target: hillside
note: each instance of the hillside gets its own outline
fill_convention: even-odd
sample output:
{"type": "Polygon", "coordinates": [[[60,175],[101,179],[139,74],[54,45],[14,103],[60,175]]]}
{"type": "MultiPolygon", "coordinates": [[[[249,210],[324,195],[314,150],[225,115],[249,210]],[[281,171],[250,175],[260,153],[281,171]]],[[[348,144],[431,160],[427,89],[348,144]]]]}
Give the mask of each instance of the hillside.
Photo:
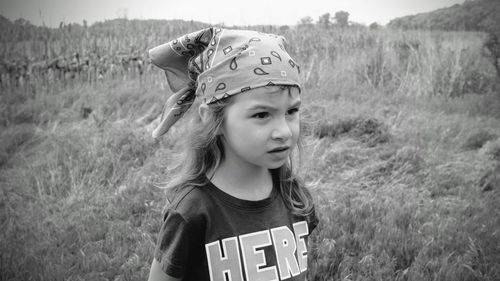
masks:
{"type": "Polygon", "coordinates": [[[426,13],[405,16],[391,20],[388,24],[388,27],[408,29],[421,29],[444,30],[448,31],[455,30],[476,31],[489,30],[499,26],[500,12],[500,1],[496,0],[476,0],[472,1],[466,1],[462,4],[457,4],[447,8],[440,9],[426,13]]]}

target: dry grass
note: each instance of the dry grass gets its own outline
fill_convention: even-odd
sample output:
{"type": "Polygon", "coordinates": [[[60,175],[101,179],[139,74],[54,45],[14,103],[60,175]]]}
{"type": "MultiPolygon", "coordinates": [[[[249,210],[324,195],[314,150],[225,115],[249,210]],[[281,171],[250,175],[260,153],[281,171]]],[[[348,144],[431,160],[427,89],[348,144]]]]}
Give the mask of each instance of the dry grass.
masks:
{"type": "MultiPolygon", "coordinates": [[[[305,150],[301,173],[313,190],[321,223],[311,238],[309,258],[309,280],[500,280],[500,185],[498,181],[500,97],[493,91],[499,87],[493,70],[480,55],[481,35],[472,33],[409,32],[353,30],[329,31],[329,40],[314,43],[318,31],[287,33],[290,42],[298,42],[293,51],[305,70],[310,70],[303,108],[305,150]]],[[[164,191],[154,185],[168,178],[180,144],[176,136],[169,136],[159,144],[151,141],[149,120],[158,114],[165,95],[159,83],[163,78],[160,72],[153,72],[146,79],[126,81],[119,79],[91,85],[80,83],[71,86],[40,84],[3,91],[0,100],[2,105],[0,142],[0,199],[0,280],[144,280],[148,273],[165,200],[164,191]]]]}

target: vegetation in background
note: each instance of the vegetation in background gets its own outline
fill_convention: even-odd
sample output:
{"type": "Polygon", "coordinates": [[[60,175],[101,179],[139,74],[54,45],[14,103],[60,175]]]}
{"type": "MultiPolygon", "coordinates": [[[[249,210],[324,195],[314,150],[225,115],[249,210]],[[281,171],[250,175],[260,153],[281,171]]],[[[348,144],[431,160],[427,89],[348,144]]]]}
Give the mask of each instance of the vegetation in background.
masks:
{"type": "Polygon", "coordinates": [[[500,33],[500,3],[496,0],[467,0],[462,4],[456,4],[450,7],[436,10],[431,12],[412,15],[394,19],[389,22],[388,27],[408,30],[409,29],[439,30],[448,31],[481,31],[487,33],[487,40],[484,41],[483,48],[486,55],[497,71],[497,75],[500,79],[500,47],[499,43],[500,33]]]}
{"type": "Polygon", "coordinates": [[[484,28],[490,26],[492,21],[498,20],[500,16],[500,6],[497,0],[467,0],[460,4],[456,4],[450,7],[435,10],[430,12],[406,16],[394,19],[388,23],[388,27],[407,29],[416,29],[456,31],[458,30],[473,31],[484,30],[484,28]]]}
{"type": "MultiPolygon", "coordinates": [[[[310,186],[316,200],[320,224],[311,237],[309,257],[309,280],[500,280],[500,110],[499,81],[494,68],[482,51],[485,34],[476,32],[404,31],[375,28],[324,28],[305,21],[292,28],[262,26],[251,28],[283,34],[290,43],[288,49],[301,65],[305,88],[302,109],[304,144],[301,175],[310,186]]],[[[163,75],[158,69],[148,69],[141,77],[111,77],[92,83],[76,80],[53,80],[49,84],[38,78],[21,85],[0,88],[0,280],[146,280],[161,222],[161,212],[166,202],[165,191],[158,187],[169,178],[176,161],[183,161],[179,152],[182,126],[176,126],[162,142],[154,142],[149,136],[168,94],[163,75]]],[[[127,50],[132,45],[139,52],[202,26],[195,23],[115,20],[86,27],[66,27],[49,31],[47,49],[38,36],[29,32],[21,40],[2,41],[2,54],[21,57],[30,54],[35,57],[58,54],[127,50]]]]}

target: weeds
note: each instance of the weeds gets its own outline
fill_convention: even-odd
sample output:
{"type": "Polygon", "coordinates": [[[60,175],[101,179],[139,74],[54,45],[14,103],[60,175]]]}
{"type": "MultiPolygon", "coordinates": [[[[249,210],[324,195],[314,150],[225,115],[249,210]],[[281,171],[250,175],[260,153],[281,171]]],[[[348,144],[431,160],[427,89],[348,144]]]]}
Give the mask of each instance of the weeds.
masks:
{"type": "MultiPolygon", "coordinates": [[[[288,29],[285,35],[292,42],[298,42],[292,51],[310,78],[303,96],[304,157],[301,172],[306,182],[311,183],[320,223],[309,239],[309,280],[500,280],[500,220],[498,174],[499,150],[498,99],[493,91],[495,71],[480,54],[481,36],[477,34],[432,32],[349,29],[327,31],[327,40],[313,28],[307,32],[288,29]]],[[[168,180],[173,157],[179,149],[179,140],[172,136],[156,144],[149,137],[151,124],[166,96],[159,81],[164,81],[162,74],[150,72],[147,79],[125,81],[119,77],[90,85],[76,81],[71,84],[34,81],[22,88],[11,88],[0,95],[0,183],[2,187],[0,194],[0,280],[145,280],[149,271],[165,199],[164,191],[155,187],[154,183],[168,180]]],[[[186,32],[165,27],[169,34],[186,32]]],[[[108,46],[118,46],[119,39],[111,39],[108,46]]],[[[57,50],[73,48],[58,42],[57,50]]]]}
{"type": "Polygon", "coordinates": [[[373,146],[390,141],[391,137],[386,126],[376,119],[372,118],[367,118],[360,117],[351,119],[341,120],[337,122],[331,122],[319,124],[314,131],[314,134],[319,138],[330,137],[334,138],[346,134],[365,143],[369,146],[373,146]]]}
{"type": "Polygon", "coordinates": [[[487,158],[500,162],[500,138],[498,138],[494,141],[490,141],[485,143],[481,150],[484,155],[486,155],[487,158]]]}
{"type": "Polygon", "coordinates": [[[469,150],[475,150],[479,149],[488,142],[494,140],[495,140],[499,137],[497,135],[485,130],[480,130],[480,131],[470,134],[468,138],[467,138],[462,146],[464,149],[469,150]]]}

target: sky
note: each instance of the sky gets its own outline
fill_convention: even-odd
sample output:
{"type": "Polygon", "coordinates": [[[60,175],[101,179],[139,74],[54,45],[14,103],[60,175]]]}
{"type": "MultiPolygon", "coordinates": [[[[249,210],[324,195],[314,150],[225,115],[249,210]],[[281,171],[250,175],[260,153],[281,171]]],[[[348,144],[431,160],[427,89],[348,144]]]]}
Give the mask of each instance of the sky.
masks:
{"type": "Polygon", "coordinates": [[[130,19],[173,19],[194,20],[210,24],[243,25],[271,24],[276,25],[294,25],[307,15],[315,21],[323,14],[329,13],[333,16],[336,12],[341,10],[349,12],[351,21],[369,25],[374,22],[384,25],[394,18],[403,16],[432,11],[441,8],[463,3],[464,0],[322,0],[248,0],[244,1],[232,0],[207,0],[201,1],[175,0],[35,0],[0,0],[0,14],[13,21],[21,17],[28,20],[33,24],[57,27],[61,21],[68,23],[76,22],[82,24],[85,19],[89,25],[95,22],[122,17],[130,19]]]}

